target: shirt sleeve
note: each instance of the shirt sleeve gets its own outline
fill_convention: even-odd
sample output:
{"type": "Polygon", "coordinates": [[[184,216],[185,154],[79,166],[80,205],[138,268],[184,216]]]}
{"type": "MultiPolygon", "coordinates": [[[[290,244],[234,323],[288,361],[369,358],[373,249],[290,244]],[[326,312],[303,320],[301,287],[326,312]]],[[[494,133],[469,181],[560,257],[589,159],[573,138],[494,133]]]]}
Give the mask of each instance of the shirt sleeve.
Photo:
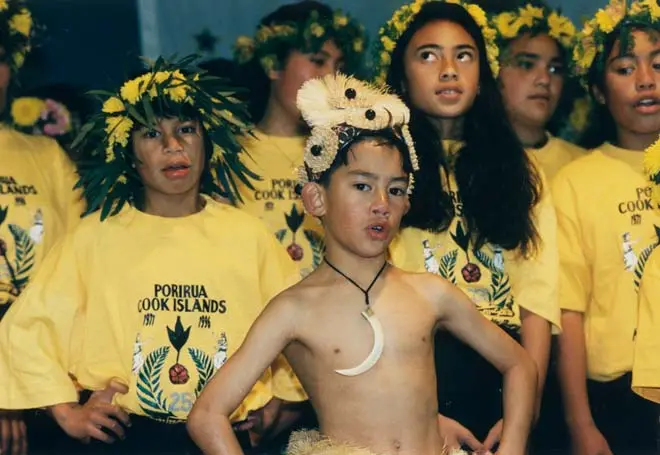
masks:
{"type": "Polygon", "coordinates": [[[646,265],[639,292],[639,311],[635,345],[632,384],[633,391],[643,397],[656,403],[660,403],[660,349],[660,248],[656,248],[646,265]]]}
{"type": "Polygon", "coordinates": [[[557,220],[557,244],[559,256],[559,305],[561,309],[580,312],[586,312],[592,287],[590,264],[585,249],[585,242],[578,204],[577,192],[569,175],[561,171],[553,182],[552,191],[557,220]]]}
{"type": "Polygon", "coordinates": [[[0,409],[30,409],[77,401],[78,397],[76,389],[68,374],[75,360],[76,332],[83,326],[81,320],[84,291],[79,273],[79,264],[73,246],[73,238],[69,237],[62,240],[50,251],[29,285],[8,311],[0,326],[0,375],[3,379],[3,386],[0,390],[0,409]]]}
{"type": "Polygon", "coordinates": [[[533,212],[534,222],[540,239],[538,252],[532,257],[524,258],[519,253],[508,268],[516,303],[521,307],[551,322],[554,332],[558,332],[560,328],[560,312],[558,298],[559,260],[557,246],[557,232],[556,217],[549,186],[542,172],[543,190],[539,201],[533,212]]]}
{"type": "MultiPolygon", "coordinates": [[[[282,291],[295,284],[300,278],[300,272],[298,268],[271,234],[264,229],[262,244],[260,248],[260,277],[264,304],[266,304],[282,291]]],[[[301,384],[283,355],[280,355],[272,365],[272,390],[274,396],[287,401],[305,401],[307,397],[301,384]]]]}

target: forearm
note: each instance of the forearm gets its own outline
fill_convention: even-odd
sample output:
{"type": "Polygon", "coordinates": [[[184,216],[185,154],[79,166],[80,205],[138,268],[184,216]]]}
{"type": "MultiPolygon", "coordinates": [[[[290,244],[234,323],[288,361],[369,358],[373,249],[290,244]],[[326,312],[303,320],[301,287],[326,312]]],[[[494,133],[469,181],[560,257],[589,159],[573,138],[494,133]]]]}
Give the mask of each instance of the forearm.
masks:
{"type": "Polygon", "coordinates": [[[504,403],[503,429],[499,453],[508,454],[523,454],[526,446],[528,436],[530,431],[536,397],[537,378],[536,369],[532,360],[525,356],[515,365],[504,373],[504,403]]]}
{"type": "Polygon", "coordinates": [[[521,334],[522,338],[521,343],[535,364],[537,372],[536,401],[535,403],[534,420],[538,419],[546,378],[550,353],[551,335],[551,327],[549,322],[543,318],[533,313],[527,311],[523,309],[521,317],[522,321],[521,334]]]}
{"type": "Polygon", "coordinates": [[[569,428],[593,423],[589,404],[586,384],[587,372],[586,348],[583,323],[583,313],[568,311],[562,313],[562,319],[563,331],[559,338],[559,375],[565,410],[565,417],[569,428]]]}
{"type": "Polygon", "coordinates": [[[187,428],[190,435],[193,440],[202,452],[206,455],[243,455],[243,452],[236,437],[228,417],[220,415],[216,413],[201,411],[190,414],[187,424],[187,428]]]}

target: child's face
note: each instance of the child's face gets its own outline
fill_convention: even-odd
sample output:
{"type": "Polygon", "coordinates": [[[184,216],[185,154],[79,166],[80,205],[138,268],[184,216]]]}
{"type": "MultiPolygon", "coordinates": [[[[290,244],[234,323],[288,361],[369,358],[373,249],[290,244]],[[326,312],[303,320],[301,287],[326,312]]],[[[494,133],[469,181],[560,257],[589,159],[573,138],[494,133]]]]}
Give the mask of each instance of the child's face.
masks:
{"type": "Polygon", "coordinates": [[[429,116],[437,118],[455,118],[463,116],[472,106],[477,95],[479,83],[479,56],[476,43],[463,27],[452,22],[440,20],[428,23],[414,34],[405,51],[404,62],[406,80],[404,88],[407,91],[412,104],[429,116]]]}
{"type": "Polygon", "coordinates": [[[285,63],[284,68],[278,71],[272,71],[269,75],[272,81],[271,88],[271,97],[275,97],[276,100],[292,118],[300,118],[300,113],[296,105],[297,92],[306,81],[339,71],[343,65],[343,54],[333,41],[326,41],[318,53],[306,54],[295,50],[291,52],[285,63]]]}
{"type": "Polygon", "coordinates": [[[333,243],[346,250],[365,258],[378,256],[386,251],[389,244],[398,231],[401,219],[408,209],[409,203],[407,194],[408,176],[403,168],[401,154],[394,146],[385,144],[381,145],[375,140],[367,140],[355,144],[348,153],[348,164],[338,168],[331,177],[327,188],[323,188],[324,212],[322,218],[326,233],[326,243],[329,247],[333,243]]]}
{"type": "Polygon", "coordinates": [[[533,37],[527,34],[511,42],[506,52],[500,74],[501,91],[510,121],[514,124],[519,124],[531,127],[544,128],[556,109],[563,88],[564,78],[564,64],[558,45],[555,40],[544,34],[533,37]]]}
{"type": "Polygon", "coordinates": [[[594,91],[598,101],[605,104],[612,115],[619,131],[623,130],[635,134],[652,134],[660,131],[660,45],[659,36],[651,36],[643,31],[634,31],[632,35],[634,46],[630,53],[619,56],[620,43],[616,43],[606,63],[604,80],[605,94],[596,89],[594,91]]]}
{"type": "Polygon", "coordinates": [[[194,120],[185,121],[167,118],[159,120],[157,125],[153,129],[145,128],[138,129],[132,133],[132,142],[135,155],[137,160],[136,167],[144,185],[147,196],[150,192],[165,195],[179,195],[198,190],[205,160],[202,132],[198,121],[194,120]]]}

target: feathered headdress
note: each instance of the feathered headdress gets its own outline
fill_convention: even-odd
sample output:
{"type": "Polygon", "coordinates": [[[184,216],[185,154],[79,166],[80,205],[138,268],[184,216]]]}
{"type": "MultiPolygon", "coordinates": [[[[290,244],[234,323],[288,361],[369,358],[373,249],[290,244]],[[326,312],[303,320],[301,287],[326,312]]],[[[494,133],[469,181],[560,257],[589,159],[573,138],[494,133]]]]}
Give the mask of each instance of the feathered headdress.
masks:
{"type": "MultiPolygon", "coordinates": [[[[378,130],[391,129],[407,146],[413,170],[417,171],[419,167],[413,141],[408,128],[410,113],[406,105],[396,96],[388,93],[383,89],[374,87],[356,79],[340,74],[331,74],[322,78],[309,80],[300,89],[297,96],[297,105],[304,119],[312,129],[311,134],[306,143],[304,155],[304,164],[299,170],[299,178],[301,183],[315,180],[333,164],[339,150],[347,147],[359,137],[378,130]]],[[[409,194],[413,187],[413,174],[410,173],[408,190],[409,194]]]]}

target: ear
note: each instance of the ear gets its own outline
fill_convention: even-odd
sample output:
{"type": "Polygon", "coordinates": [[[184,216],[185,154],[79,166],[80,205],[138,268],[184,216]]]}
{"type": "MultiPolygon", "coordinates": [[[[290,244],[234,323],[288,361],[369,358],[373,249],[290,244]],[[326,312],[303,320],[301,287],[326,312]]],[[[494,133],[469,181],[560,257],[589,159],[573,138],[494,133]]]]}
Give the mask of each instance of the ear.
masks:
{"type": "Polygon", "coordinates": [[[410,196],[408,195],[405,200],[405,204],[403,212],[402,217],[406,215],[407,214],[409,210],[411,205],[410,200],[410,196]]]}
{"type": "Polygon", "coordinates": [[[593,95],[595,99],[599,104],[604,105],[606,104],[606,99],[604,94],[603,93],[598,87],[594,85],[591,89],[593,95]]]}
{"type": "Polygon", "coordinates": [[[305,211],[318,218],[321,218],[326,212],[325,193],[325,189],[317,183],[309,182],[304,185],[301,195],[305,211]]]}

